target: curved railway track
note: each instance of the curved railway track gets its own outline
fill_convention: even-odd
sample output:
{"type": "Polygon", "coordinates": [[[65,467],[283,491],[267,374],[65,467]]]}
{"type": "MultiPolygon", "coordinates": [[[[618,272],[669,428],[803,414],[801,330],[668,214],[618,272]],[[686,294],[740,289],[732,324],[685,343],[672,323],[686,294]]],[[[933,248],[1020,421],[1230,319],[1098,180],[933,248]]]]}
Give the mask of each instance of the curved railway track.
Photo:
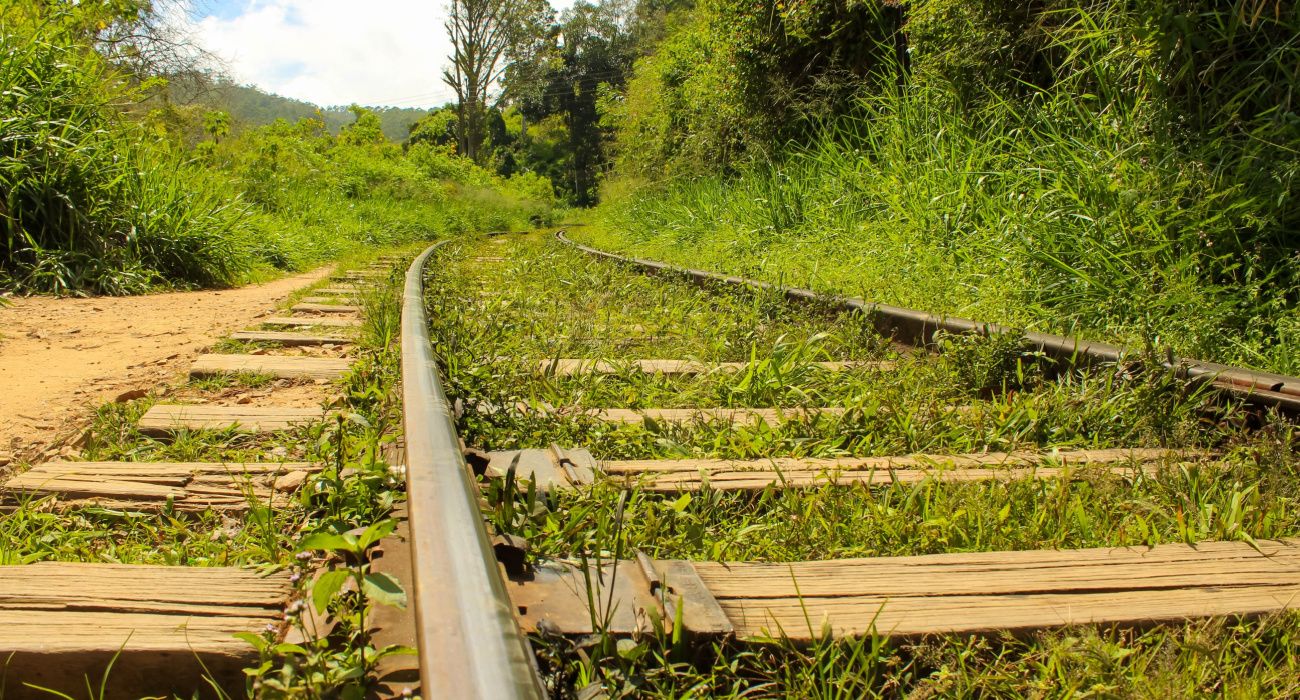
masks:
{"type": "MultiPolygon", "coordinates": [[[[407,273],[403,325],[403,367],[408,475],[422,676],[427,697],[473,698],[544,697],[545,690],[522,627],[530,635],[647,634],[647,617],[684,629],[697,639],[761,637],[772,625],[825,616],[838,635],[878,634],[919,639],[933,634],[1023,632],[1065,624],[1145,625],[1210,616],[1255,616],[1293,607],[1300,601],[1300,542],[1290,540],[1160,545],[1150,549],[1105,548],[888,557],[781,564],[662,560],[624,551],[622,560],[527,566],[519,562],[521,542],[489,535],[477,475],[516,480],[542,490],[576,489],[601,479],[674,495],[707,488],[725,491],[852,484],[906,484],[932,479],[955,481],[1069,477],[1075,469],[1095,467],[1131,477],[1172,456],[1168,449],[1088,450],[1045,457],[1034,453],[822,459],[596,460],[580,444],[467,453],[434,360],[423,303],[449,290],[423,288],[426,264],[441,243],[421,254],[407,273]],[[608,617],[597,625],[589,601],[614,600],[616,611],[596,603],[608,617]]],[[[628,258],[573,243],[560,232],[559,241],[584,255],[709,286],[742,287],[839,312],[860,312],[884,336],[922,348],[934,344],[938,333],[990,335],[1008,332],[995,325],[948,318],[851,299],[824,299],[812,292],[628,258]]],[[[1194,361],[1168,359],[1166,370],[1256,407],[1292,411],[1300,407],[1300,379],[1194,361]]],[[[780,408],[743,415],[608,408],[590,410],[520,404],[462,409],[596,423],[778,423],[789,418],[780,408]]],[[[712,363],[683,358],[619,361],[597,356],[524,361],[551,380],[594,374],[652,374],[663,377],[742,372],[750,362],[712,363]]],[[[1031,350],[1067,366],[1124,363],[1131,355],[1120,347],[1043,334],[1025,336],[1031,350]]],[[[836,409],[826,406],[798,419],[823,420],[836,409]]],[[[1181,451],[1172,460],[1198,460],[1211,453],[1181,451]]],[[[505,257],[477,257],[479,261],[499,265],[505,257]]],[[[807,642],[820,636],[811,623],[805,636],[807,642]]]]}
{"type": "Polygon", "coordinates": [[[188,387],[103,413],[90,459],[50,461],[8,478],[1,493],[13,518],[0,535],[50,528],[67,512],[96,526],[94,547],[49,553],[52,534],[0,552],[0,651],[6,654],[0,697],[42,697],[37,685],[72,694],[113,668],[105,698],[185,692],[212,684],[236,691],[248,667],[306,658],[299,645],[338,643],[338,633],[301,639],[319,581],[345,568],[403,582],[409,609],[376,609],[360,648],[411,645],[417,654],[380,663],[380,697],[418,690],[424,698],[535,698],[572,693],[573,663],[595,667],[652,638],[727,655],[761,640],[808,646],[828,637],[947,641],[963,635],[1022,634],[1076,624],[1144,627],[1212,616],[1258,618],[1300,606],[1300,523],[1290,512],[1290,443],[1196,437],[1214,430],[1179,412],[1250,415],[1277,432],[1277,413],[1300,409],[1300,379],[1169,357],[1144,375],[1123,348],[1042,334],[997,340],[1007,329],[615,255],[574,243],[559,233],[559,243],[538,237],[438,242],[418,254],[401,275],[393,255],[345,275],[194,360],[188,387]],[[393,509],[397,528],[359,559],[292,550],[307,525],[294,503],[315,504],[359,474],[378,485],[376,509],[310,525],[341,532],[385,513],[399,487],[387,465],[402,465],[407,500],[393,509]],[[985,343],[1017,362],[1001,376],[1031,376],[1014,390],[958,388],[985,343]],[[400,324],[366,342],[359,334],[384,307],[367,290],[394,295],[400,286],[400,324]],[[342,446],[345,424],[371,409],[367,442],[352,455],[342,446]],[[395,332],[400,334],[400,369],[380,361],[395,332]],[[1065,535],[1042,529],[1053,516],[1083,522],[1065,535]],[[346,397],[321,400],[321,391],[368,382],[346,397]],[[400,370],[400,417],[393,407],[392,370],[400,370]],[[982,336],[974,346],[952,345],[961,336],[982,336]],[[371,356],[348,349],[370,342],[371,356]]]}

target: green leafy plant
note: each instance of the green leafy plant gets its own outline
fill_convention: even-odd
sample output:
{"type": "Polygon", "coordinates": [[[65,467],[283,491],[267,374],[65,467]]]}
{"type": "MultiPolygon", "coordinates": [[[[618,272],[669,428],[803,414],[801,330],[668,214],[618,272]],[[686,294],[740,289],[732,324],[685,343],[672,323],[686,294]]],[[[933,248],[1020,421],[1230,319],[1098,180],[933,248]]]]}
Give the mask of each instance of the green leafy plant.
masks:
{"type": "MultiPolygon", "coordinates": [[[[301,697],[358,699],[365,697],[378,663],[388,655],[414,653],[410,648],[394,645],[380,649],[372,648],[367,620],[375,605],[405,608],[407,596],[401,584],[390,574],[371,571],[370,548],[394,531],[395,521],[383,520],[353,533],[316,532],[305,537],[299,544],[301,563],[311,561],[311,551],[332,555],[330,566],[303,587],[304,598],[291,602],[285,619],[303,642],[275,642],[276,629],[262,635],[243,633],[238,636],[257,648],[262,656],[262,664],[245,672],[250,676],[250,690],[256,697],[277,698],[301,697]],[[308,616],[309,604],[316,615],[308,616]]],[[[304,573],[300,567],[293,576],[300,581],[304,573]]]]}

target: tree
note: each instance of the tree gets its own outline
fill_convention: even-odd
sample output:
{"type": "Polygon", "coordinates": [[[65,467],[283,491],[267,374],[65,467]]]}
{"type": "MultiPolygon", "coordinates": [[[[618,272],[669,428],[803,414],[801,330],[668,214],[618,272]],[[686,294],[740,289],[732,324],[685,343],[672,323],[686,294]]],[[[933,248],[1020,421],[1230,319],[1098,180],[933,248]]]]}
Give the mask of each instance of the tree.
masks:
{"type": "Polygon", "coordinates": [[[576,205],[585,206],[595,203],[599,172],[607,162],[605,150],[606,133],[601,124],[599,107],[602,94],[621,89],[631,71],[637,51],[633,36],[627,31],[627,6],[619,0],[601,0],[596,4],[581,1],[565,12],[561,21],[554,29],[554,49],[539,54],[546,63],[541,69],[512,71],[511,76],[541,74],[540,88],[533,91],[519,89],[521,112],[535,120],[554,115],[563,117],[569,142],[567,146],[568,170],[562,187],[572,193],[571,199],[576,205]]]}
{"type": "Polygon", "coordinates": [[[545,0],[451,0],[449,18],[445,25],[453,45],[452,64],[443,74],[443,81],[456,92],[458,107],[457,123],[459,147],[461,154],[477,162],[481,156],[480,150],[485,136],[485,116],[488,94],[499,82],[507,64],[517,49],[530,44],[530,40],[540,28],[548,24],[549,6],[545,0]]]}
{"type": "Polygon", "coordinates": [[[442,146],[456,142],[458,129],[456,108],[451,107],[443,107],[430,113],[409,126],[409,135],[404,145],[408,147],[421,143],[427,143],[442,146]]]}
{"type": "Polygon", "coordinates": [[[220,137],[230,134],[231,128],[231,118],[229,113],[222,111],[211,111],[204,114],[203,119],[203,123],[204,131],[208,133],[212,138],[214,143],[218,143],[220,137]]]}
{"type": "Polygon", "coordinates": [[[353,104],[348,109],[355,117],[355,121],[343,127],[339,135],[339,140],[343,143],[356,146],[370,146],[386,144],[387,139],[382,130],[382,123],[378,115],[369,109],[353,104]]]}

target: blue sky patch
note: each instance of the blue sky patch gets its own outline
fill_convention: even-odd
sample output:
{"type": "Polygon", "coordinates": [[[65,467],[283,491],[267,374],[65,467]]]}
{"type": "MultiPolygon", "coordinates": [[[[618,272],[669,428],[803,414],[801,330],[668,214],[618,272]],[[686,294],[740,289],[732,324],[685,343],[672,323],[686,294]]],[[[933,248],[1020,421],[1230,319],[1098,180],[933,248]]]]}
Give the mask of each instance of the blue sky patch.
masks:
{"type": "Polygon", "coordinates": [[[194,5],[194,13],[198,18],[209,17],[209,16],[224,20],[229,20],[243,15],[249,8],[252,0],[201,0],[194,5]]]}

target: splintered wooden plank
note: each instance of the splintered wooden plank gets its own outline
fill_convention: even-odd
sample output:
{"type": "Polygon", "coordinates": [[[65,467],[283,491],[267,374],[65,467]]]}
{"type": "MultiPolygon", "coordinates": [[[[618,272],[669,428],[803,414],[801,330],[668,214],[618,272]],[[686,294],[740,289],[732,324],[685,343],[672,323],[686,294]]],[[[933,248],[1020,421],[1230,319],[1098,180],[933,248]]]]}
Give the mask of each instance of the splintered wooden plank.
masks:
{"type": "MultiPolygon", "coordinates": [[[[614,374],[631,371],[649,374],[680,375],[693,375],[720,372],[734,373],[744,371],[754,365],[747,362],[704,362],[680,359],[638,359],[626,361],[617,361],[575,358],[543,359],[538,366],[538,372],[560,376],[572,376],[584,374],[614,374]]],[[[809,364],[826,371],[838,372],[848,369],[871,366],[884,369],[892,363],[842,362],[815,362],[809,364]]]]}
{"type": "Polygon", "coordinates": [[[359,306],[351,305],[316,303],[299,303],[292,306],[290,310],[296,312],[323,313],[358,313],[362,310],[359,306]]]}
{"type": "Polygon", "coordinates": [[[341,336],[315,335],[300,333],[277,331],[240,331],[231,334],[230,339],[238,341],[268,343],[288,346],[344,345],[354,343],[352,339],[341,336]]]}
{"type": "Polygon", "coordinates": [[[933,634],[1019,632],[1072,624],[1146,624],[1215,616],[1251,616],[1300,607],[1300,540],[1159,545],[1151,548],[1116,548],[951,554],[787,563],[695,563],[696,571],[742,638],[784,634],[801,641],[821,636],[826,629],[836,635],[858,636],[875,632],[884,636],[917,637],[933,634]]]}
{"type": "Polygon", "coordinates": [[[1210,453],[1202,451],[1155,449],[1102,449],[1053,452],[982,453],[951,455],[921,455],[825,459],[775,458],[760,460],[683,459],[679,460],[615,460],[601,463],[598,468],[608,476],[623,479],[650,491],[673,492],[700,490],[706,484],[714,490],[757,490],[773,485],[788,487],[812,487],[825,485],[915,483],[931,478],[948,482],[1016,479],[1030,477],[1048,479],[1074,473],[1081,468],[1099,468],[1116,475],[1131,475],[1152,471],[1164,464],[1204,458],[1210,453]]]}
{"type": "Polygon", "coordinates": [[[358,319],[319,317],[270,317],[259,321],[266,325],[273,325],[299,327],[359,327],[362,322],[358,319]]]}
{"type": "Polygon", "coordinates": [[[233,428],[241,432],[256,433],[266,433],[290,429],[324,420],[328,414],[321,408],[262,407],[158,404],[150,408],[139,421],[139,428],[144,434],[163,435],[182,430],[221,430],[233,428]]]}
{"type": "Polygon", "coordinates": [[[97,505],[112,508],[144,510],[156,510],[168,504],[180,511],[200,511],[208,509],[246,509],[251,498],[263,504],[281,503],[312,474],[322,468],[318,465],[300,462],[270,463],[86,462],[51,462],[39,465],[10,479],[3,487],[6,492],[41,498],[55,496],[66,506],[97,505]]]}
{"type": "Polygon", "coordinates": [[[331,358],[263,355],[224,354],[202,354],[194,361],[190,370],[191,376],[199,377],[246,372],[268,375],[280,378],[337,379],[347,374],[351,364],[351,360],[331,358]]]}
{"type": "Polygon", "coordinates": [[[257,664],[259,654],[252,646],[233,636],[239,633],[261,634],[268,626],[279,631],[283,607],[292,591],[287,572],[265,576],[251,570],[233,568],[149,566],[41,562],[24,566],[0,566],[0,657],[5,659],[6,698],[49,697],[23,684],[44,687],[78,697],[85,693],[87,677],[95,688],[111,663],[107,698],[190,696],[209,677],[231,692],[243,687],[243,668],[257,664]]]}

